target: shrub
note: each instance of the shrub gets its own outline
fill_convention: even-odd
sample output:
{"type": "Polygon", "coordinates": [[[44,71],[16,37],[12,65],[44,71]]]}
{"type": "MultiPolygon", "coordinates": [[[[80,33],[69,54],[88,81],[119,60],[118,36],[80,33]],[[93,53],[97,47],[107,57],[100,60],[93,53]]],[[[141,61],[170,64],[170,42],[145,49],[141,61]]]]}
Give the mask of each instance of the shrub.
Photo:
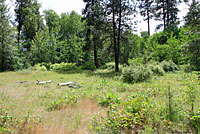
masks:
{"type": "Polygon", "coordinates": [[[200,108],[198,111],[192,114],[191,114],[189,119],[190,119],[191,126],[195,129],[196,133],[200,132],[200,108]]]}
{"type": "Polygon", "coordinates": [[[107,111],[107,115],[106,117],[102,117],[96,118],[94,122],[92,127],[91,127],[94,131],[102,133],[138,133],[142,131],[140,130],[143,130],[145,125],[149,122],[160,125],[158,122],[163,121],[163,116],[164,116],[163,112],[165,109],[160,105],[154,101],[149,98],[146,94],[136,94],[129,96],[127,100],[118,104],[113,105],[107,111]]]}
{"type": "Polygon", "coordinates": [[[193,66],[189,64],[186,64],[181,66],[181,71],[186,72],[184,73],[189,73],[193,71],[194,69],[194,67],[193,66]]]}
{"type": "Polygon", "coordinates": [[[34,64],[33,70],[38,71],[47,71],[47,69],[44,65],[40,64],[36,64],[35,66],[34,64]]]}
{"type": "Polygon", "coordinates": [[[51,91],[47,92],[44,97],[45,98],[49,99],[46,104],[47,106],[47,111],[50,111],[62,108],[63,107],[70,103],[76,103],[77,101],[78,96],[76,94],[75,90],[64,90],[60,95],[56,95],[56,93],[51,91]]]}
{"type": "Polygon", "coordinates": [[[144,58],[136,58],[132,59],[128,59],[128,64],[131,65],[138,65],[143,64],[144,60],[144,58]]]}
{"type": "Polygon", "coordinates": [[[50,67],[51,70],[56,71],[67,71],[78,70],[78,68],[75,63],[65,63],[63,62],[59,64],[55,63],[57,64],[52,64],[50,67]]]}
{"type": "Polygon", "coordinates": [[[162,63],[161,61],[161,66],[162,66],[164,71],[167,72],[174,72],[179,70],[178,66],[173,62],[171,61],[163,61],[162,63]]]}
{"type": "Polygon", "coordinates": [[[115,62],[108,62],[110,63],[106,63],[106,66],[105,64],[104,69],[113,70],[115,69],[115,62]]]}
{"type": "Polygon", "coordinates": [[[47,63],[44,62],[40,64],[44,66],[45,66],[47,70],[50,70],[51,63],[47,63]]]}
{"type": "Polygon", "coordinates": [[[127,66],[122,69],[122,73],[121,77],[123,81],[128,83],[139,82],[147,80],[151,78],[152,77],[152,73],[151,69],[143,65],[137,65],[139,66],[134,65],[130,65],[132,66],[127,66]]]}
{"type": "Polygon", "coordinates": [[[37,118],[33,116],[28,113],[25,116],[24,114],[24,118],[20,118],[15,116],[15,114],[10,114],[13,112],[13,108],[11,107],[7,107],[1,106],[0,109],[0,133],[3,134],[20,133],[21,133],[26,129],[27,131],[27,128],[30,129],[34,127],[40,122],[40,118],[37,117],[37,118]]]}
{"type": "Polygon", "coordinates": [[[98,100],[99,104],[101,104],[103,106],[108,107],[106,106],[111,106],[113,104],[118,104],[122,101],[121,100],[118,95],[111,91],[105,91],[104,94],[99,97],[99,102],[98,100]]]}
{"type": "Polygon", "coordinates": [[[92,70],[92,71],[96,69],[95,65],[93,64],[95,63],[89,62],[85,62],[81,67],[81,69],[86,70],[92,70]]]}
{"type": "Polygon", "coordinates": [[[149,67],[152,71],[154,75],[158,75],[163,76],[165,72],[162,67],[162,66],[155,64],[151,64],[147,66],[149,66],[149,67]]]}
{"type": "MultiPolygon", "coordinates": [[[[107,62],[105,66],[104,64],[104,67],[102,68],[110,70],[115,70],[115,62],[109,62],[108,64],[107,62]]],[[[122,66],[123,65],[119,64],[119,70],[121,70],[122,66]]]]}

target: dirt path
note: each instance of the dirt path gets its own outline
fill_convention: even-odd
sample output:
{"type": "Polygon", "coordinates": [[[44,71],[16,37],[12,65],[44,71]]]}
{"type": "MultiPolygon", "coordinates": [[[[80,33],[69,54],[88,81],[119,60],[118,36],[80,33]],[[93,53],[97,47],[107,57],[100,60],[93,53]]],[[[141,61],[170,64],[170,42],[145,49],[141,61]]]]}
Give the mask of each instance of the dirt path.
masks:
{"type": "Polygon", "coordinates": [[[88,134],[89,132],[88,126],[94,115],[98,114],[98,112],[101,112],[105,114],[106,109],[101,107],[98,103],[91,99],[86,98],[80,99],[78,103],[75,105],[69,106],[64,109],[59,110],[59,111],[61,115],[56,115],[55,120],[57,117],[59,121],[61,117],[63,121],[64,122],[59,122],[59,123],[55,121],[55,125],[54,123],[50,125],[46,125],[42,123],[33,129],[28,131],[26,131],[23,133],[30,134],[88,134]]]}

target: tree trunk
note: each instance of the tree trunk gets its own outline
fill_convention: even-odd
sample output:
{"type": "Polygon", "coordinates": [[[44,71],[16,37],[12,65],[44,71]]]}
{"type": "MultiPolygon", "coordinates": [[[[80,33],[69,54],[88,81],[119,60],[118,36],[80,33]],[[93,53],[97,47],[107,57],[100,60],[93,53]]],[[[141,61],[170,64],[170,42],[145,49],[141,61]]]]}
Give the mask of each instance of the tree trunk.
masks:
{"type": "Polygon", "coordinates": [[[116,30],[115,17],[115,7],[113,6],[115,6],[112,0],[112,11],[113,17],[112,15],[113,19],[112,17],[113,21],[112,19],[113,23],[113,37],[114,45],[115,59],[115,71],[118,72],[119,71],[118,62],[119,62],[118,59],[118,53],[117,52],[118,48],[117,50],[116,36],[116,30]]]}
{"type": "Polygon", "coordinates": [[[169,25],[169,0],[166,0],[167,12],[167,28],[169,25]]]}
{"type": "Polygon", "coordinates": [[[163,1],[163,15],[164,27],[164,31],[166,28],[166,17],[165,8],[165,4],[164,0],[163,1]]]}
{"type": "Polygon", "coordinates": [[[20,42],[20,37],[21,29],[22,25],[21,27],[21,21],[19,19],[19,23],[18,26],[19,24],[18,29],[18,35],[17,40],[19,44],[20,42]]]}
{"type": "Polygon", "coordinates": [[[97,48],[96,43],[97,45],[96,40],[96,35],[95,33],[93,38],[94,50],[94,62],[97,69],[98,67],[98,61],[97,52],[97,48]]]}
{"type": "MultiPolygon", "coordinates": [[[[97,50],[97,46],[96,43],[97,45],[96,41],[97,37],[96,38],[96,33],[95,32],[97,31],[94,31],[93,38],[94,52],[94,62],[97,69],[98,67],[98,63],[97,50]]],[[[92,0],[92,6],[94,6],[94,0],[92,0]]],[[[94,16],[92,13],[92,18],[94,21],[94,16]]]]}
{"type": "Polygon", "coordinates": [[[116,63],[117,67],[116,68],[116,72],[120,71],[119,70],[119,60],[120,46],[121,32],[121,25],[122,13],[121,4],[121,0],[120,1],[120,6],[119,15],[119,19],[118,32],[118,36],[117,49],[117,58],[116,63]]]}
{"type": "Polygon", "coordinates": [[[4,65],[4,54],[5,56],[4,52],[4,48],[3,39],[2,41],[2,51],[1,64],[2,72],[6,71],[5,70],[4,65]]]}
{"type": "Polygon", "coordinates": [[[147,21],[148,25],[148,34],[150,37],[150,19],[149,8],[149,4],[147,0],[147,5],[148,3],[147,7],[148,5],[147,10],[147,20],[148,22],[147,21]]]}

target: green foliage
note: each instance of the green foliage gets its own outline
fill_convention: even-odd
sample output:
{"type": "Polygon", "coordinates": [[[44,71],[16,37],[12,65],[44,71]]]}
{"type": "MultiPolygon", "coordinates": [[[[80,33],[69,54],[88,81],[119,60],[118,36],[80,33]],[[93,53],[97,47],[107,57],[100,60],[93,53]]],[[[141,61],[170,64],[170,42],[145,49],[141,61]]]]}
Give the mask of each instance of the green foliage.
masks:
{"type": "Polygon", "coordinates": [[[164,71],[162,66],[158,64],[154,63],[155,64],[150,64],[148,65],[149,67],[152,71],[154,75],[156,75],[163,76],[165,73],[165,71],[164,71]]]}
{"type": "Polygon", "coordinates": [[[192,73],[190,74],[189,74],[186,76],[184,84],[186,85],[185,93],[185,97],[188,104],[189,103],[191,107],[191,111],[192,113],[194,112],[195,104],[196,100],[197,102],[197,98],[199,95],[199,90],[198,79],[196,75],[192,73]]]}
{"type": "Polygon", "coordinates": [[[89,62],[85,62],[82,66],[81,64],[81,69],[86,70],[90,70],[94,71],[96,68],[94,64],[95,63],[89,62]]]}
{"type": "Polygon", "coordinates": [[[34,64],[33,70],[38,71],[47,71],[47,69],[44,65],[40,64],[36,64],[35,66],[34,64]]]}
{"type": "Polygon", "coordinates": [[[199,32],[200,29],[200,25],[199,18],[198,16],[200,15],[200,2],[195,0],[193,0],[190,6],[189,11],[185,17],[186,26],[190,26],[192,32],[199,32]]]}
{"type": "Polygon", "coordinates": [[[78,70],[78,68],[75,63],[67,63],[61,62],[63,63],[57,64],[58,63],[50,65],[50,70],[57,71],[69,71],[78,70]]]}
{"type": "Polygon", "coordinates": [[[44,17],[46,21],[46,23],[49,29],[49,33],[54,30],[55,30],[57,33],[59,29],[60,31],[60,24],[59,26],[60,18],[59,16],[54,10],[51,9],[43,11],[45,17],[44,17]]]}
{"type": "Polygon", "coordinates": [[[193,71],[194,69],[194,67],[193,66],[189,64],[184,64],[186,65],[181,65],[181,71],[186,72],[184,73],[189,73],[193,71]]]}
{"type": "Polygon", "coordinates": [[[114,104],[118,104],[122,101],[121,100],[117,94],[116,94],[112,91],[110,90],[106,90],[108,91],[103,91],[103,95],[100,95],[98,101],[98,103],[102,106],[109,107],[107,106],[112,106],[114,104]]]}
{"type": "Polygon", "coordinates": [[[20,64],[20,60],[18,56],[18,50],[16,46],[15,45],[15,30],[14,28],[10,26],[9,21],[10,17],[9,12],[9,10],[6,4],[5,5],[5,0],[1,0],[0,3],[0,38],[0,71],[15,70],[19,69],[21,68],[20,64]]]}
{"type": "Polygon", "coordinates": [[[124,82],[130,83],[132,84],[134,82],[138,82],[145,81],[151,78],[152,76],[152,72],[150,68],[144,65],[130,65],[132,66],[127,66],[122,69],[122,73],[121,77],[124,82]]]}
{"type": "Polygon", "coordinates": [[[104,64],[104,68],[110,70],[114,70],[115,68],[115,62],[109,62],[108,64],[107,62],[105,66],[104,64]]]}
{"type": "MultiPolygon", "coordinates": [[[[106,63],[103,67],[105,69],[111,70],[115,70],[115,62],[110,62],[106,63]]],[[[120,63],[119,65],[119,70],[123,69],[122,68],[122,65],[120,63]]]]}
{"type": "Polygon", "coordinates": [[[164,71],[167,72],[174,72],[179,70],[178,66],[173,62],[171,61],[163,61],[162,63],[161,61],[161,66],[162,66],[164,71]]]}
{"type": "Polygon", "coordinates": [[[128,62],[129,65],[139,65],[143,64],[144,60],[144,58],[136,58],[132,59],[129,59],[128,62]]]}
{"type": "Polygon", "coordinates": [[[107,117],[103,118],[101,116],[101,120],[97,119],[96,118],[92,127],[95,132],[112,133],[137,133],[143,129],[144,129],[144,125],[151,123],[157,125],[158,125],[159,121],[163,120],[164,107],[158,104],[152,100],[148,98],[148,96],[144,94],[134,94],[130,96],[129,95],[128,99],[119,104],[112,105],[107,111],[107,117]]]}
{"type": "Polygon", "coordinates": [[[28,127],[30,123],[32,126],[33,127],[39,123],[40,122],[40,118],[37,118],[33,116],[28,113],[25,116],[24,114],[24,118],[16,118],[16,116],[11,114],[12,110],[13,111],[12,107],[7,107],[1,106],[0,109],[0,133],[21,133],[26,129],[28,129],[24,127],[28,127]]]}
{"type": "Polygon", "coordinates": [[[195,35],[197,36],[197,38],[192,40],[193,41],[190,41],[184,45],[185,51],[185,53],[189,60],[189,62],[193,67],[194,65],[194,69],[198,71],[200,70],[200,61],[199,63],[200,57],[200,53],[199,49],[200,45],[200,38],[198,38],[199,35],[195,35]]]}
{"type": "Polygon", "coordinates": [[[196,133],[200,132],[200,124],[199,126],[200,122],[200,108],[198,111],[193,113],[194,114],[191,114],[189,118],[190,120],[191,125],[195,130],[196,133]]]}
{"type": "Polygon", "coordinates": [[[43,98],[47,98],[48,99],[46,103],[47,109],[47,111],[50,111],[59,109],[64,107],[68,104],[73,103],[71,104],[76,103],[77,103],[78,95],[77,97],[76,92],[77,91],[73,90],[67,89],[69,90],[63,90],[61,94],[57,95],[55,92],[51,91],[47,92],[43,97],[43,98]]]}

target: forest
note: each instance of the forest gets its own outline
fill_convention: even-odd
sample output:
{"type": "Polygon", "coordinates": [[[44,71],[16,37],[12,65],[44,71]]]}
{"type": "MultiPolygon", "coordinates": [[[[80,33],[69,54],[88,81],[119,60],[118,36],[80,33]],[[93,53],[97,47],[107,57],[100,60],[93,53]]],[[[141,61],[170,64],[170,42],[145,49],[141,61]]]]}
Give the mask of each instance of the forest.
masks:
{"type": "Polygon", "coordinates": [[[14,14],[10,10],[10,5],[4,0],[0,0],[0,134],[8,133],[31,134],[49,134],[53,133],[62,134],[86,134],[90,133],[103,134],[135,134],[174,133],[183,133],[200,134],[200,2],[197,0],[83,0],[85,6],[82,10],[82,15],[74,11],[59,14],[51,9],[47,9],[41,12],[42,4],[35,0],[14,0],[14,14]],[[188,6],[188,10],[182,21],[178,16],[180,12],[179,5],[183,3],[188,6]],[[137,32],[139,22],[138,16],[142,17],[144,24],[148,27],[148,31],[137,32]],[[157,25],[155,31],[151,31],[152,21],[161,23],[157,25]]]}

